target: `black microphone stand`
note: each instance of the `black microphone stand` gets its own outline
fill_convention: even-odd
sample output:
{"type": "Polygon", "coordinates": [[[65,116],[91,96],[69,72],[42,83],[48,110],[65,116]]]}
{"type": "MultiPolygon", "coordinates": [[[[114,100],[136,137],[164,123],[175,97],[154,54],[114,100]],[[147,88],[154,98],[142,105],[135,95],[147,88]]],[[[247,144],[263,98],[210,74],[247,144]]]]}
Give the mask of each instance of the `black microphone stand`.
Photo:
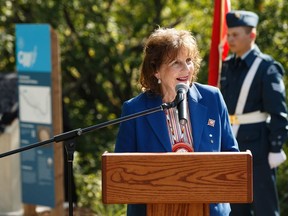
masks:
{"type": "Polygon", "coordinates": [[[0,155],[0,159],[1,158],[21,152],[34,148],[55,142],[60,142],[65,141],[65,147],[67,155],[68,169],[68,188],[69,210],[69,216],[73,216],[73,211],[72,188],[72,183],[73,165],[74,153],[76,145],[76,138],[86,133],[96,130],[132,119],[142,116],[154,113],[155,112],[161,111],[175,107],[179,102],[177,98],[175,101],[168,103],[164,103],[158,107],[153,108],[143,111],[129,115],[125,116],[109,121],[81,129],[81,128],[76,129],[57,135],[52,138],[48,140],[39,142],[13,150],[7,152],[0,155]]]}

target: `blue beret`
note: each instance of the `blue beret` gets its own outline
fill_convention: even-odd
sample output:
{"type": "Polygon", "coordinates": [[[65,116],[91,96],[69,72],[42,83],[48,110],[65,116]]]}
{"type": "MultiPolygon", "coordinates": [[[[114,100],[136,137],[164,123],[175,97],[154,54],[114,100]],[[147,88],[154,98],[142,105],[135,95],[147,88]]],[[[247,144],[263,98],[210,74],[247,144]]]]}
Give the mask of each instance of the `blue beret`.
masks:
{"type": "Polygon", "coordinates": [[[231,11],[226,14],[226,20],[228,28],[235,27],[243,26],[256,27],[258,23],[259,18],[258,15],[253,12],[248,11],[234,10],[236,11],[231,11]]]}

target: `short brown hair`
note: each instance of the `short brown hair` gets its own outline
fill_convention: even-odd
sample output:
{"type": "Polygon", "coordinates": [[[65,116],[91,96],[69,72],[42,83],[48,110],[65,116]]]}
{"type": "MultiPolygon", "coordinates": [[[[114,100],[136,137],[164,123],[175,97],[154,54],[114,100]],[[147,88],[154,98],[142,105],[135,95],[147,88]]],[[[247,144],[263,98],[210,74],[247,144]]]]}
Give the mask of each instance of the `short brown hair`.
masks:
{"type": "Polygon", "coordinates": [[[196,81],[200,66],[201,60],[200,55],[197,44],[195,39],[189,31],[185,30],[177,30],[173,28],[158,28],[150,35],[145,44],[144,49],[144,59],[141,65],[140,83],[142,90],[146,91],[148,90],[152,92],[157,94],[161,94],[160,86],[157,79],[154,75],[163,63],[173,59],[178,55],[179,51],[183,48],[187,49],[194,65],[194,71],[193,76],[191,82],[196,81]]]}

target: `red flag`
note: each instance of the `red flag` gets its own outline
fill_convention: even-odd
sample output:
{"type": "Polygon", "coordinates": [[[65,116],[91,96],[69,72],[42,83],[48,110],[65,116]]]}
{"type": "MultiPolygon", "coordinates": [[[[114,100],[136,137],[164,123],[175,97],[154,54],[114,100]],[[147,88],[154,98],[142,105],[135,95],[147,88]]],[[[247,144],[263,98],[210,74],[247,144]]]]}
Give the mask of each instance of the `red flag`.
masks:
{"type": "Polygon", "coordinates": [[[210,52],[209,60],[208,79],[208,84],[211,85],[215,86],[219,86],[219,79],[221,67],[221,62],[227,57],[229,50],[228,44],[227,41],[227,35],[226,37],[227,31],[226,19],[225,17],[226,13],[230,11],[230,0],[214,0],[214,14],[212,32],[210,52]]]}

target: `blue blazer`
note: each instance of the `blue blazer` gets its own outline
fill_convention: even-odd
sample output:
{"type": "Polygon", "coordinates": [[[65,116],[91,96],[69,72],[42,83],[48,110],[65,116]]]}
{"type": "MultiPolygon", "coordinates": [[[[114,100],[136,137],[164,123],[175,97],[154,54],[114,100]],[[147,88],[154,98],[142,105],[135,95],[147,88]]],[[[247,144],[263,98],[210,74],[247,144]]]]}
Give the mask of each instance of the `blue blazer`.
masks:
{"type": "MultiPolygon", "coordinates": [[[[239,151],[237,142],[231,129],[227,109],[219,89],[214,87],[197,83],[193,83],[189,90],[187,95],[192,131],[194,151],[199,152],[239,151]]],[[[171,152],[172,148],[167,127],[165,112],[160,111],[143,116],[121,123],[116,141],[115,152],[171,152]]],[[[161,106],[162,102],[161,96],[145,92],[123,103],[122,116],[133,114],[142,111],[161,106]]],[[[210,216],[228,216],[230,211],[230,204],[210,204],[210,216]]],[[[128,205],[127,216],[137,216],[146,215],[146,205],[128,205]]]]}

